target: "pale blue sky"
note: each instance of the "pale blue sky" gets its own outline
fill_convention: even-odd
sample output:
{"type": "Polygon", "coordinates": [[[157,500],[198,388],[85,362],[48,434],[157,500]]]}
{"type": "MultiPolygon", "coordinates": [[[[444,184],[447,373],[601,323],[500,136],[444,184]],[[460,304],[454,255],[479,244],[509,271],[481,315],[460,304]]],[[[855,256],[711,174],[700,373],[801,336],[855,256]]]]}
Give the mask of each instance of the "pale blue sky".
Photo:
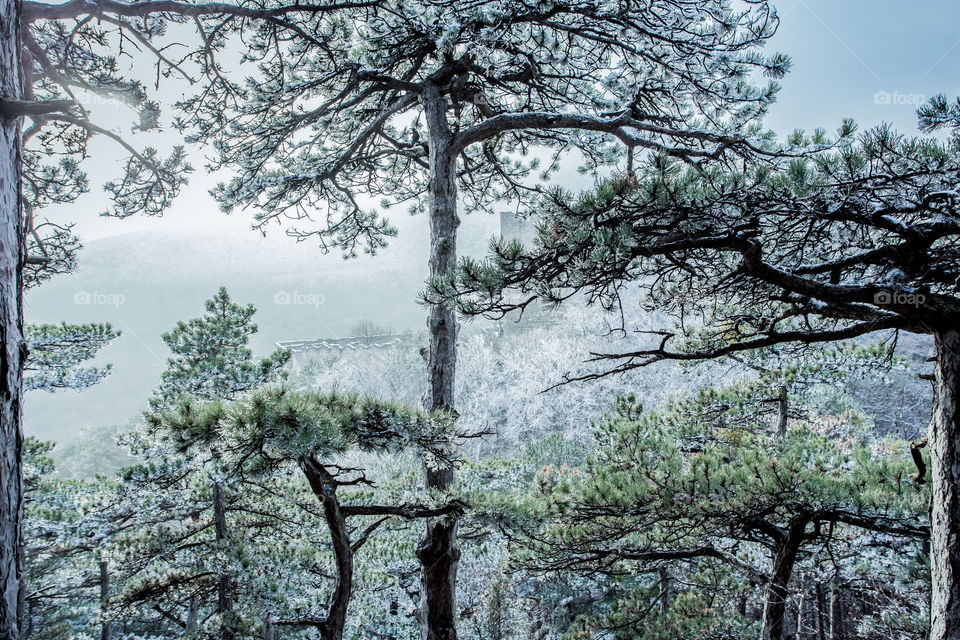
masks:
{"type": "Polygon", "coordinates": [[[884,121],[891,122],[903,131],[913,133],[916,127],[915,106],[910,102],[939,93],[960,96],[960,2],[953,0],[781,0],[777,5],[782,25],[770,46],[791,55],[794,67],[783,81],[783,89],[767,123],[779,133],[786,133],[796,127],[809,129],[820,126],[833,130],[843,117],[853,117],[863,127],[884,121]],[[890,104],[877,104],[874,97],[879,92],[890,93],[890,104]]]}

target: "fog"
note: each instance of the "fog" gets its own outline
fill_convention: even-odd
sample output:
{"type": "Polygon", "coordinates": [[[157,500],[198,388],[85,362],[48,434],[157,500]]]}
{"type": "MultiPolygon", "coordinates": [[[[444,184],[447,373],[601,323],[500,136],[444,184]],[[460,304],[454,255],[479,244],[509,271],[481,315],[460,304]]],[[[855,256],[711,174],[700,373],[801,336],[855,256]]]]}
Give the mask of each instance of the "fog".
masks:
{"type": "MultiPolygon", "coordinates": [[[[260,330],[253,345],[257,353],[269,352],[277,341],[344,336],[360,320],[373,320],[397,330],[423,329],[425,314],[415,299],[426,275],[427,221],[399,210],[389,214],[400,235],[381,254],[344,261],[338,251],[323,255],[309,239],[299,243],[280,225],[267,226],[263,233],[251,230],[252,211],[221,213],[207,191],[226,176],[206,173],[204,150],[191,150],[191,161],[197,171],[171,210],[161,218],[134,217],[122,220],[101,216],[108,203],[98,187],[119,172],[123,152],[111,141],[99,136],[91,142],[90,192],[69,206],[45,209],[43,213],[59,223],[72,222],[85,247],[79,253],[79,269],[28,292],[25,305],[27,322],[110,322],[124,334],[105,349],[96,362],[114,364],[110,378],[85,392],[29,393],[26,402],[26,431],[43,438],[67,441],[86,427],[122,424],[139,414],[168,357],[159,336],[180,320],[200,315],[203,301],[224,285],[238,302],[256,304],[260,330]],[[276,302],[290,293],[292,304],[276,302]]],[[[844,117],[852,117],[863,127],[886,121],[906,132],[915,130],[915,107],[937,92],[960,93],[960,85],[953,73],[960,56],[955,26],[960,16],[960,6],[920,2],[906,10],[900,1],[838,3],[830,0],[789,0],[779,4],[782,25],[770,47],[790,54],[794,63],[767,123],[782,136],[794,129],[836,128],[844,117]],[[924,38],[904,43],[904,34],[921,34],[924,38]],[[869,22],[858,18],[870,11],[869,22]]],[[[93,115],[138,143],[168,147],[175,130],[129,136],[133,113],[118,103],[96,103],[93,115]]],[[[482,254],[488,238],[500,231],[498,219],[480,214],[463,216],[461,253],[482,254]]],[[[554,178],[570,189],[589,185],[592,180],[576,172],[576,161],[569,159],[554,178]]],[[[173,101],[185,87],[169,82],[160,97],[173,101]]],[[[143,65],[143,59],[127,57],[128,65],[143,65]]]]}

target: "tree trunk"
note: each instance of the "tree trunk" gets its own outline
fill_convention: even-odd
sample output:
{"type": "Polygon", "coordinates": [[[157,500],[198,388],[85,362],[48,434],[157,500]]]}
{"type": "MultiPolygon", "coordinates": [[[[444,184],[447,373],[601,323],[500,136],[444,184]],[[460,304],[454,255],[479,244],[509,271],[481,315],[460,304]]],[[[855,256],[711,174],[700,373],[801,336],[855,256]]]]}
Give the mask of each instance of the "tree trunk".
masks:
{"type": "Polygon", "coordinates": [[[805,528],[808,521],[806,517],[797,517],[792,520],[788,530],[782,540],[778,541],[770,580],[765,591],[764,606],[762,622],[762,640],[779,640],[783,638],[784,621],[789,582],[800,546],[805,528]]]}
{"type": "Polygon", "coordinates": [[[931,621],[930,640],[960,640],[960,406],[960,329],[951,329],[935,334],[936,360],[934,410],[929,432],[931,490],[931,621]]]}
{"type": "MultiPolygon", "coordinates": [[[[431,277],[446,276],[456,268],[456,236],[459,220],[457,215],[456,158],[451,149],[452,135],[446,119],[446,102],[435,86],[426,85],[422,97],[429,138],[429,205],[431,248],[429,264],[431,277]]],[[[456,571],[460,552],[457,546],[457,521],[451,516],[427,519],[425,529],[417,546],[417,555],[421,565],[421,640],[456,640],[456,571]]],[[[431,306],[428,323],[430,346],[428,353],[428,386],[424,404],[427,410],[453,410],[457,329],[455,312],[445,304],[431,306]]],[[[454,483],[454,469],[450,467],[434,468],[425,464],[425,485],[428,491],[447,491],[454,483]]]]}
{"type": "Polygon", "coordinates": [[[323,465],[312,459],[307,459],[301,465],[313,492],[320,501],[331,538],[336,570],[331,598],[326,617],[319,629],[324,640],[342,640],[352,591],[352,579],[354,567],[353,551],[348,527],[336,496],[337,485],[335,479],[323,465]]]}
{"type": "Polygon", "coordinates": [[[778,423],[775,438],[779,439],[786,435],[787,431],[789,403],[789,400],[787,387],[782,385],[778,390],[777,402],[778,410],[778,423]]]}
{"type": "Polygon", "coordinates": [[[273,622],[271,613],[268,610],[263,617],[263,623],[262,640],[275,640],[275,627],[273,622]]]}
{"type": "Polygon", "coordinates": [[[101,606],[101,614],[104,618],[101,623],[101,640],[110,640],[111,635],[110,622],[106,619],[106,615],[109,602],[109,569],[107,560],[100,560],[99,565],[99,586],[101,606]]]}
{"type": "Polygon", "coordinates": [[[659,609],[660,615],[666,615],[669,611],[671,603],[671,580],[668,567],[664,566],[658,569],[659,579],[659,609]]]}
{"type": "Polygon", "coordinates": [[[831,584],[830,595],[830,640],[843,640],[844,634],[842,593],[835,582],[831,584]]]}
{"type": "Polygon", "coordinates": [[[823,583],[818,579],[815,584],[816,604],[816,618],[817,634],[818,640],[827,640],[826,633],[826,624],[825,619],[826,615],[825,606],[825,595],[823,589],[823,583]]]}
{"type": "Polygon", "coordinates": [[[805,615],[808,607],[807,606],[806,590],[801,579],[800,593],[797,602],[796,631],[796,640],[803,640],[804,636],[804,627],[805,615]]]}
{"type": "MultiPolygon", "coordinates": [[[[217,594],[218,598],[217,609],[222,619],[221,636],[222,640],[232,640],[235,636],[233,613],[232,582],[230,572],[225,568],[221,568],[218,575],[217,594]]],[[[226,513],[222,489],[219,482],[213,481],[213,496],[215,535],[216,540],[219,546],[224,547],[227,539],[227,532],[226,513]]]]}
{"type": "Polygon", "coordinates": [[[199,610],[199,603],[198,599],[195,595],[189,601],[187,617],[185,628],[185,637],[189,639],[194,637],[197,629],[199,610]]]}
{"type": "MultiPolygon", "coordinates": [[[[0,117],[0,343],[0,466],[0,597],[0,640],[14,640],[19,637],[20,600],[22,573],[20,554],[22,503],[22,376],[26,347],[23,336],[21,275],[24,258],[21,189],[21,158],[22,134],[20,118],[8,119],[0,117]]],[[[20,43],[19,21],[20,5],[19,0],[0,0],[0,97],[17,100],[23,97],[22,78],[19,61],[20,43]]]]}

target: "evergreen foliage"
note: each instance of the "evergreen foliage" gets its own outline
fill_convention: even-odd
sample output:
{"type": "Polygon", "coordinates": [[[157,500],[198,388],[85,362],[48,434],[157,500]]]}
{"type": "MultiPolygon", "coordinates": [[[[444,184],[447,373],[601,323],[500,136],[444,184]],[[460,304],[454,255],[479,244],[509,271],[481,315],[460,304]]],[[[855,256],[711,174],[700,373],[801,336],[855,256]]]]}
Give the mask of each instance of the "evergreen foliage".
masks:
{"type": "MultiPolygon", "coordinates": [[[[236,304],[222,287],[198,316],[162,335],[172,354],[140,425],[119,437],[135,461],[115,474],[83,479],[55,478],[51,443],[23,443],[24,519],[22,637],[117,640],[321,638],[325,640],[667,640],[676,638],[838,640],[953,638],[960,621],[954,574],[960,487],[956,402],[960,380],[958,209],[960,104],[939,96],[919,111],[923,130],[954,129],[949,141],[906,138],[884,125],[858,135],[849,121],[836,134],[796,132],[781,146],[761,124],[790,60],[761,50],[779,22],[769,3],[719,0],[392,1],[319,3],[17,2],[16,101],[2,99],[4,115],[31,118],[13,152],[22,159],[23,255],[8,247],[25,288],[74,269],[79,242],[70,226],[45,220],[43,207],[72,202],[89,187],[81,166],[92,134],[108,137],[128,152],[120,177],[105,184],[114,217],[163,214],[192,172],[185,149],[137,148],[92,119],[86,100],[101,97],[132,106],[141,132],[160,129],[160,106],[147,85],[123,74],[115,53],[131,43],[157,58],[157,81],[180,75],[191,87],[174,109],[187,142],[212,145],[211,168],[234,172],[212,192],[222,209],[253,208],[256,227],[292,220],[289,234],[350,255],[378,251],[395,232],[385,212],[400,205],[431,214],[430,348],[352,360],[333,356],[287,387],[288,351],[253,358],[254,306],[236,304]],[[667,320],[637,340],[589,342],[584,327],[557,323],[551,343],[459,335],[452,309],[501,317],[539,301],[558,306],[581,294],[622,319],[639,289],[644,322],[667,320]],[[935,413],[928,450],[880,432],[869,402],[887,373],[903,367],[896,350],[897,331],[936,335],[935,413]],[[505,201],[539,217],[535,242],[494,241],[489,260],[456,259],[457,210],[493,212],[505,201]],[[570,149],[581,153],[585,173],[623,169],[584,194],[542,188],[570,149]],[[712,384],[658,402],[657,393],[693,385],[680,365],[643,377],[640,368],[665,361],[718,361],[705,371],[712,384]],[[597,367],[558,378],[581,345],[597,367]],[[870,346],[857,338],[879,331],[887,341],[870,346]],[[363,203],[372,192],[384,197],[377,209],[363,203]],[[237,69],[222,63],[240,45],[237,69]],[[552,386],[577,379],[593,386],[552,386]]],[[[106,324],[28,326],[25,389],[83,389],[101,380],[111,368],[84,365],[119,334],[106,324]]],[[[7,447],[9,487],[19,482],[17,417],[7,447]]],[[[371,339],[387,330],[365,322],[357,333],[371,339]]]]}
{"type": "Polygon", "coordinates": [[[107,364],[101,367],[81,367],[82,363],[94,358],[100,350],[120,335],[109,324],[63,325],[27,325],[26,334],[29,355],[25,367],[24,390],[42,390],[50,392],[62,389],[81,390],[97,383],[109,374],[112,365],[107,364]]]}
{"type": "MultiPolygon", "coordinates": [[[[922,540],[929,535],[926,510],[929,495],[917,480],[907,442],[863,440],[848,422],[821,416],[809,421],[793,421],[787,434],[775,438],[768,420],[758,422],[746,407],[763,401],[748,385],[678,397],[661,411],[644,412],[632,397],[621,398],[616,412],[594,425],[595,447],[581,465],[543,468],[535,482],[536,492],[523,503],[532,519],[521,525],[519,565],[539,573],[573,573],[589,577],[605,589],[596,609],[580,621],[581,629],[607,630],[614,637],[668,638],[690,634],[730,638],[759,634],[760,626],[783,625],[785,598],[809,587],[791,582],[809,561],[815,565],[857,540],[879,546],[870,562],[897,564],[902,575],[892,578],[891,591],[903,594],[890,612],[902,615],[918,602],[910,594],[909,566],[923,561],[922,540]],[[764,613],[748,615],[740,599],[764,613]]],[[[857,572],[850,560],[833,567],[831,579],[851,579],[857,572]]]]}
{"type": "Polygon", "coordinates": [[[151,408],[155,410],[172,406],[184,395],[206,400],[222,399],[229,400],[238,398],[241,394],[283,377],[281,369],[289,358],[289,352],[279,349],[265,358],[254,360],[248,344],[251,336],[257,332],[257,326],[251,321],[256,309],[252,305],[242,306],[233,302],[225,288],[220,288],[212,299],[205,301],[205,313],[200,317],[178,323],[174,329],[163,335],[163,341],[173,353],[161,378],[161,383],[150,402],[151,408]]]}

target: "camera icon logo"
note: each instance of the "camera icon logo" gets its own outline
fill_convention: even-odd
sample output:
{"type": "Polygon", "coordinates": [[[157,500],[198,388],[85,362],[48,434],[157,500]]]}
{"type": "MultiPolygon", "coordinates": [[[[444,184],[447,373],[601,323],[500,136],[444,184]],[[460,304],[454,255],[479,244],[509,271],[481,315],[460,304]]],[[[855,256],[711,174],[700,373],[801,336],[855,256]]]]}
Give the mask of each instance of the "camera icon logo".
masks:
{"type": "Polygon", "coordinates": [[[90,305],[92,298],[90,293],[86,291],[79,291],[74,294],[73,298],[74,304],[81,305],[90,305]]]}
{"type": "Polygon", "coordinates": [[[291,304],[291,296],[289,292],[285,291],[277,291],[274,296],[274,304],[281,305],[287,305],[291,304]]]}
{"type": "Polygon", "coordinates": [[[885,91],[879,91],[874,94],[874,103],[878,105],[890,105],[892,102],[892,93],[885,91]]]}
{"type": "Polygon", "coordinates": [[[888,305],[892,303],[892,294],[886,291],[882,291],[876,293],[874,297],[874,303],[880,305],[888,305]]]}

